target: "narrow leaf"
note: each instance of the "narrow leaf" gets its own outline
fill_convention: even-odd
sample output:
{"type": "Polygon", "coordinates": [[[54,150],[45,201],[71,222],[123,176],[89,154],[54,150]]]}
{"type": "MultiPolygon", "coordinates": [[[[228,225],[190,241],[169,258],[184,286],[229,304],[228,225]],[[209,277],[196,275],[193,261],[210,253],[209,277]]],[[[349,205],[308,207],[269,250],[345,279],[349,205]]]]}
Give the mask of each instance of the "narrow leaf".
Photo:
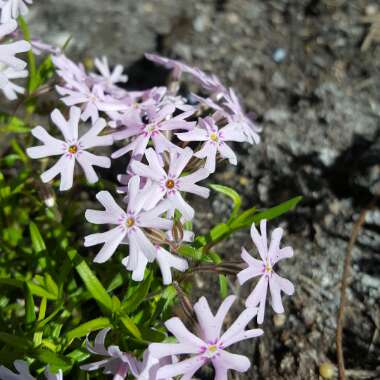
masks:
{"type": "Polygon", "coordinates": [[[33,296],[31,291],[27,283],[24,284],[25,300],[25,320],[26,324],[29,324],[35,322],[36,320],[35,306],[33,296]]]}
{"type": "Polygon", "coordinates": [[[45,243],[37,226],[35,223],[31,222],[29,225],[29,230],[32,242],[32,245],[34,250],[37,254],[47,249],[45,243]]]}
{"type": "Polygon", "coordinates": [[[227,196],[232,199],[233,203],[233,209],[231,213],[229,221],[236,217],[240,209],[241,205],[241,198],[239,194],[233,189],[229,187],[221,185],[215,184],[211,184],[210,187],[214,190],[227,196]]]}
{"type": "Polygon", "coordinates": [[[87,289],[95,300],[106,309],[111,313],[113,309],[113,303],[111,298],[101,283],[95,275],[91,270],[83,258],[78,254],[76,250],[72,249],[68,251],[68,255],[79,275],[85,284],[87,289]]]}
{"type": "Polygon", "coordinates": [[[105,328],[112,327],[112,324],[109,318],[103,317],[99,317],[101,318],[94,319],[79,326],[74,329],[70,330],[66,335],[67,338],[70,342],[72,339],[79,338],[85,336],[91,332],[105,328]]]}

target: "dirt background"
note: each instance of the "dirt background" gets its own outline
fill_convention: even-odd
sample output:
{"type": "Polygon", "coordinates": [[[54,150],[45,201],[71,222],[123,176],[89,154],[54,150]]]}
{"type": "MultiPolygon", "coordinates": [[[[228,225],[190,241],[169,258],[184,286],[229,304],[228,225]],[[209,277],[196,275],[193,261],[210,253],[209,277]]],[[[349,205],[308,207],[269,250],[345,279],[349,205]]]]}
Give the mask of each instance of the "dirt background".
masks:
{"type": "MultiPolygon", "coordinates": [[[[380,163],[380,43],[375,38],[362,48],[371,25],[364,23],[363,17],[380,12],[380,5],[377,1],[353,0],[262,1],[254,0],[166,0],[146,1],[124,0],[37,0],[29,16],[33,34],[54,43],[63,43],[70,33],[73,38],[70,54],[79,59],[107,54],[112,62],[127,65],[131,86],[144,86],[160,82],[162,78],[142,58],[144,52],[153,51],[179,58],[216,74],[239,92],[248,110],[255,112],[258,121],[263,127],[262,144],[255,147],[248,146],[238,147],[239,163],[237,167],[224,166],[215,177],[215,182],[235,186],[244,197],[245,207],[254,204],[264,208],[301,194],[305,198],[298,209],[277,222],[288,231],[284,241],[295,248],[295,258],[281,265],[281,272],[296,284],[296,295],[285,299],[287,317],[274,319],[269,307],[264,325],[265,336],[256,343],[242,344],[241,351],[251,357],[253,365],[245,375],[231,375],[231,379],[319,379],[318,366],[325,361],[336,362],[335,332],[342,267],[353,225],[362,209],[379,193],[380,163]]],[[[352,272],[344,332],[344,349],[349,379],[380,379],[380,212],[377,204],[367,214],[365,223],[353,253],[352,272]]],[[[212,224],[216,217],[222,220],[229,208],[222,196],[212,195],[211,202],[199,203],[197,225],[201,230],[212,224]]],[[[241,244],[252,249],[248,233],[241,233],[237,238],[218,248],[226,260],[238,258],[241,244]]],[[[206,277],[196,280],[203,293],[216,294],[217,287],[210,289],[206,277]]],[[[245,286],[240,290],[233,285],[236,292],[246,295],[249,290],[245,286]]],[[[210,376],[207,372],[199,375],[205,379],[210,376]]]]}

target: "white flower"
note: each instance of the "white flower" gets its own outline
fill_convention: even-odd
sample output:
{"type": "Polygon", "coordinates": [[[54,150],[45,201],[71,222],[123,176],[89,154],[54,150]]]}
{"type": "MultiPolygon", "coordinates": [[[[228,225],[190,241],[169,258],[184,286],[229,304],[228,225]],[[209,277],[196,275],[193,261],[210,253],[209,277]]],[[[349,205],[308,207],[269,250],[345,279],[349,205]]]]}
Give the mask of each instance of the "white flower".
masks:
{"type": "MultiPolygon", "coordinates": [[[[0,366],[0,380],[37,380],[30,373],[28,363],[22,360],[17,360],[14,362],[14,366],[18,373],[15,373],[3,366],[0,366]]],[[[55,374],[51,373],[48,366],[45,371],[45,376],[47,380],[63,380],[62,370],[60,370],[55,374]]]]}
{"type": "Polygon", "coordinates": [[[7,82],[1,89],[8,100],[17,100],[18,94],[22,94],[26,91],[24,88],[16,84],[15,84],[10,80],[14,79],[25,78],[29,75],[27,70],[16,70],[11,67],[5,67],[0,64],[0,74],[7,78],[7,82]]]}
{"type": "MultiPolygon", "coordinates": [[[[8,68],[8,67],[12,68],[17,71],[24,70],[27,64],[22,60],[16,57],[16,54],[25,52],[31,49],[31,45],[27,41],[21,40],[19,41],[13,42],[0,45],[0,64],[5,65],[2,67],[8,68]]],[[[17,29],[17,25],[16,21],[12,20],[7,23],[0,26],[0,40],[17,29]]],[[[0,73],[0,89],[10,84],[7,76],[3,69],[0,73]]]]}
{"type": "Polygon", "coordinates": [[[160,204],[148,211],[144,210],[144,206],[146,202],[148,193],[140,190],[140,177],[134,176],[129,180],[128,191],[128,201],[127,210],[125,211],[116,203],[110,193],[106,191],[99,192],[96,197],[104,207],[106,211],[92,210],[87,210],[85,216],[88,221],[95,224],[111,224],[116,226],[112,229],[103,233],[96,233],[85,237],[85,247],[101,244],[105,244],[96,256],[94,261],[98,263],[103,263],[109,259],[114,253],[120,244],[129,244],[129,258],[127,262],[127,269],[133,271],[133,280],[140,281],[143,279],[137,276],[136,268],[138,268],[140,262],[153,261],[156,257],[156,249],[145,233],[144,229],[149,228],[167,230],[172,227],[172,221],[160,217],[167,209],[160,204]]]}
{"type": "Polygon", "coordinates": [[[24,16],[28,13],[28,9],[26,3],[30,5],[33,3],[33,0],[5,0],[0,3],[1,13],[1,23],[6,23],[13,19],[17,19],[19,15],[24,16]]]}
{"type": "Polygon", "coordinates": [[[99,133],[105,128],[106,124],[105,119],[99,118],[93,126],[82,137],[78,138],[78,126],[81,115],[80,109],[76,107],[71,107],[69,120],[67,122],[60,111],[56,109],[51,113],[51,118],[54,123],[60,130],[64,136],[64,140],[60,140],[51,136],[43,127],[38,126],[32,130],[32,134],[45,144],[27,149],[27,153],[30,157],[35,159],[57,155],[61,155],[60,159],[50,168],[41,175],[42,182],[49,182],[59,174],[61,175],[60,190],[63,191],[72,188],[75,163],[77,161],[82,168],[89,183],[94,183],[98,181],[98,176],[92,166],[97,166],[105,168],[109,168],[111,164],[110,158],[103,156],[96,156],[86,150],[98,146],[110,146],[113,142],[112,136],[99,136],[99,133]]]}

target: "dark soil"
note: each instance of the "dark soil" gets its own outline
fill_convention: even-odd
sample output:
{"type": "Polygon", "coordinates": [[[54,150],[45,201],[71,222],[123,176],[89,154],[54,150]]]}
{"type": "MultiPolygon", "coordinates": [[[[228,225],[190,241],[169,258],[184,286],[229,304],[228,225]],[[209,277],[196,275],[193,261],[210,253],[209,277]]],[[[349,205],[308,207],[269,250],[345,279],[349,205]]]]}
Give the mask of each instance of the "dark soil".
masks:
{"type": "MultiPolygon", "coordinates": [[[[380,43],[374,41],[365,52],[360,49],[370,27],[361,21],[365,15],[380,12],[380,5],[376,1],[354,0],[275,0],[271,1],[245,0],[164,0],[148,1],[116,0],[105,2],[101,0],[39,0],[32,9],[31,22],[36,33],[55,42],[64,39],[63,32],[74,36],[72,55],[82,58],[106,54],[116,62],[128,65],[131,86],[143,87],[163,81],[162,72],[157,72],[142,58],[145,51],[154,51],[179,58],[216,74],[239,92],[248,110],[255,112],[258,121],[263,127],[263,142],[258,146],[237,147],[240,159],[237,167],[224,166],[214,178],[215,182],[235,187],[244,197],[245,206],[269,207],[300,194],[305,198],[297,209],[273,223],[286,228],[285,242],[295,247],[295,257],[281,265],[281,272],[296,284],[296,295],[286,298],[286,316],[284,320],[274,319],[269,307],[264,325],[265,336],[256,343],[243,343],[240,350],[251,357],[253,364],[249,372],[243,375],[232,374],[230,379],[318,379],[319,364],[328,361],[336,363],[335,333],[342,267],[353,225],[362,209],[379,193],[380,165],[380,43]]],[[[343,341],[348,377],[354,379],[380,379],[380,212],[378,203],[368,214],[354,251],[343,341]]],[[[197,227],[202,230],[225,217],[228,207],[221,196],[213,194],[211,201],[198,204],[197,227]]],[[[241,245],[253,249],[247,231],[218,248],[226,260],[238,260],[241,245]]],[[[198,276],[199,293],[212,295],[217,292],[217,280],[211,292],[207,276],[198,276]]],[[[249,294],[246,285],[240,291],[232,281],[232,288],[243,295],[249,294]]]]}

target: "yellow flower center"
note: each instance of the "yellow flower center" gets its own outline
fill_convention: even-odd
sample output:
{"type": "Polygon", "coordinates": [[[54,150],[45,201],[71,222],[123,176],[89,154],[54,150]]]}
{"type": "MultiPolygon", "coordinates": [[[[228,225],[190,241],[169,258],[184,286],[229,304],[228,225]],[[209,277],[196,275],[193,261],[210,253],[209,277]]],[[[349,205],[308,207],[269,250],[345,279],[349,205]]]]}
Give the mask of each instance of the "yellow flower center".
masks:
{"type": "Polygon", "coordinates": [[[130,218],[127,219],[126,224],[128,228],[129,226],[129,228],[133,226],[135,224],[135,220],[134,219],[130,217],[130,218]]]}
{"type": "Polygon", "coordinates": [[[175,182],[171,179],[170,179],[166,181],[166,187],[169,189],[173,189],[175,185],[175,182]]]}
{"type": "Polygon", "coordinates": [[[76,154],[78,150],[78,147],[75,145],[71,145],[68,149],[69,153],[74,154],[76,154]]]}
{"type": "Polygon", "coordinates": [[[218,136],[217,133],[213,132],[212,134],[211,132],[210,139],[215,142],[219,141],[218,140],[218,136]]]}
{"type": "Polygon", "coordinates": [[[269,264],[269,260],[268,259],[265,266],[265,270],[268,274],[269,273],[272,271],[272,267],[270,263],[269,264]]]}
{"type": "Polygon", "coordinates": [[[215,353],[218,349],[216,345],[210,345],[209,347],[208,345],[208,349],[211,353],[215,353]]]}

